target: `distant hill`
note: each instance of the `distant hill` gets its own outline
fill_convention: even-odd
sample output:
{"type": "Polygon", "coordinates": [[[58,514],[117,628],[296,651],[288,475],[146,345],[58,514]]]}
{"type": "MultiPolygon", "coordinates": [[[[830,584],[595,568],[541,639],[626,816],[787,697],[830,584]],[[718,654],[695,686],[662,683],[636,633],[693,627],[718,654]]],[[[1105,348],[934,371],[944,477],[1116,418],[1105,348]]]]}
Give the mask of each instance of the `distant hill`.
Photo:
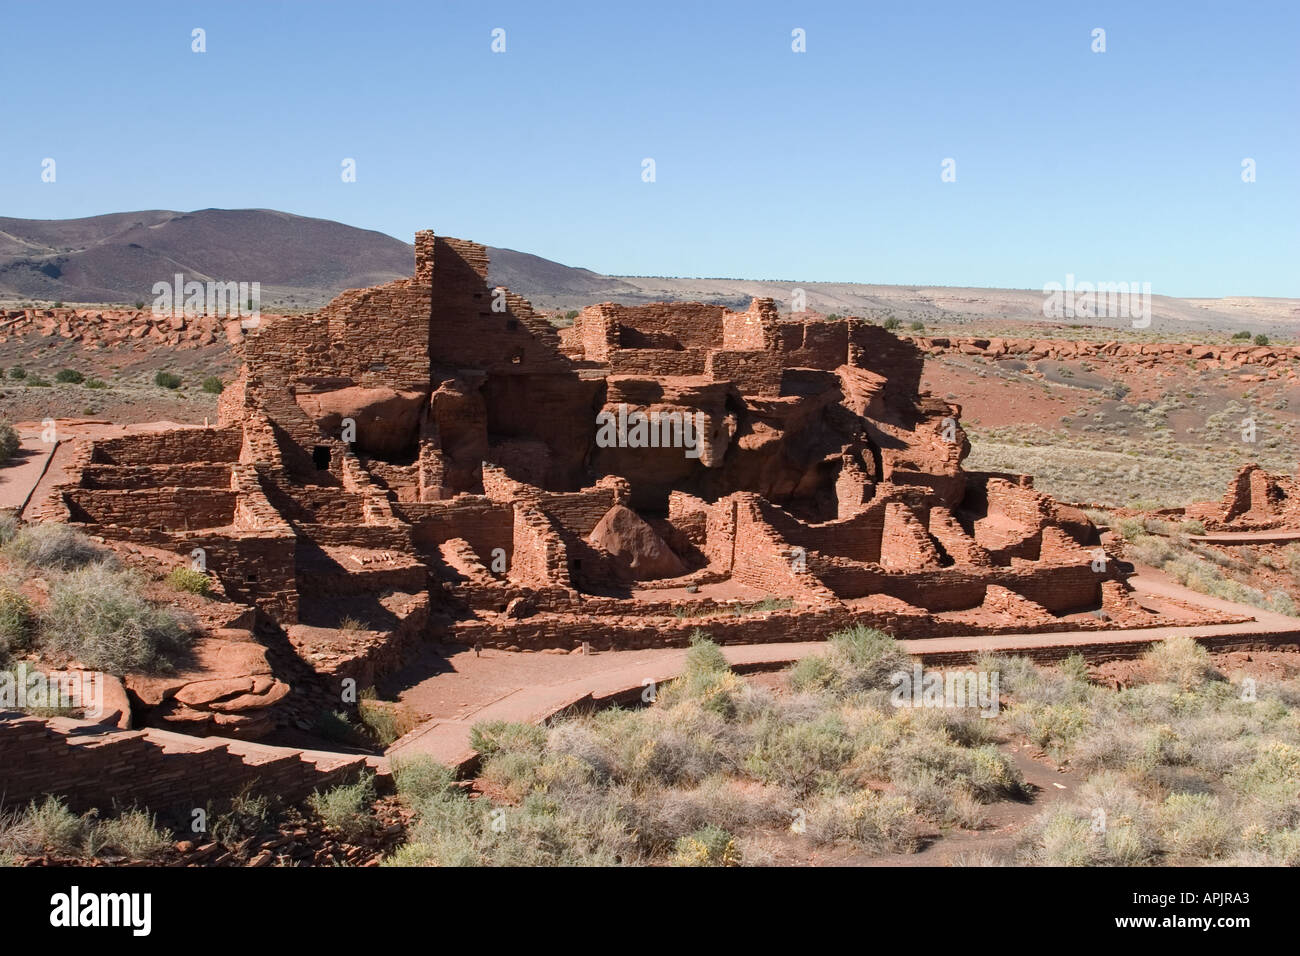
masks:
{"type": "Polygon", "coordinates": [[[202,280],[261,281],[264,307],[292,297],[303,305],[319,304],[344,289],[375,284],[412,272],[412,247],[381,233],[270,210],[207,210],[188,213],[154,210],[70,220],[24,220],[0,218],[0,296],[63,300],[67,302],[121,302],[150,301],[153,284],[179,272],[202,280]]]}
{"type": "MultiPolygon", "coordinates": [[[[334,222],[263,209],[235,210],[207,209],[190,212],[151,210],[68,220],[26,220],[0,217],[0,301],[40,300],[73,303],[132,303],[151,300],[153,283],[169,280],[177,272],[203,280],[262,282],[262,308],[318,307],[343,290],[374,285],[412,274],[413,246],[391,236],[334,222]]],[[[546,310],[567,310],[606,300],[630,304],[666,300],[700,300],[743,308],[752,296],[770,296],[787,309],[794,289],[804,288],[809,310],[923,322],[1043,322],[1041,291],[724,279],[654,278],[604,275],[515,250],[490,248],[492,285],[504,285],[546,310]]],[[[1155,296],[1152,303],[1156,327],[1174,324],[1189,330],[1249,328],[1271,334],[1294,334],[1300,319],[1300,300],[1251,298],[1196,300],[1155,296]]]]}

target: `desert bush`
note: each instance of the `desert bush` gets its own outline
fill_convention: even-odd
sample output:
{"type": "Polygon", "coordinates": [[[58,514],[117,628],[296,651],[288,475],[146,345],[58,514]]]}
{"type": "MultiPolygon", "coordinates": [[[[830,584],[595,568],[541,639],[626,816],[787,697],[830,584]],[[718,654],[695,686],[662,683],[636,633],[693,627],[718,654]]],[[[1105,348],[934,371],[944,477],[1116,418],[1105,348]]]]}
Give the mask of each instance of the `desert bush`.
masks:
{"type": "Polygon", "coordinates": [[[172,837],[168,832],[158,827],[155,816],[143,810],[131,809],[98,823],[94,828],[94,839],[104,849],[117,852],[134,860],[144,860],[155,859],[172,847],[172,837]]]}
{"type": "Polygon", "coordinates": [[[26,370],[19,366],[14,366],[9,369],[8,375],[11,380],[20,381],[26,379],[27,375],[26,370]]]}
{"type": "Polygon", "coordinates": [[[933,770],[924,770],[895,783],[896,792],[925,817],[939,824],[973,830],[980,829],[986,825],[987,817],[982,804],[967,790],[954,787],[933,770]]]}
{"type": "Polygon", "coordinates": [[[423,800],[442,795],[452,789],[456,780],[456,774],[454,770],[435,761],[426,755],[417,754],[412,756],[395,757],[392,762],[392,770],[395,786],[399,795],[414,801],[423,800]]]}
{"type": "Polygon", "coordinates": [[[489,721],[473,725],[470,732],[470,746],[486,759],[500,752],[526,752],[540,755],[546,744],[546,732],[544,728],[532,724],[501,721],[489,721]]]}
{"type": "Polygon", "coordinates": [[[0,663],[4,662],[12,653],[27,648],[32,640],[36,619],[31,603],[21,592],[0,583],[0,663]]]}
{"type": "Polygon", "coordinates": [[[98,390],[106,389],[110,387],[106,382],[98,378],[90,378],[85,382],[85,386],[87,389],[98,390]]]}
{"type": "Polygon", "coordinates": [[[1231,814],[1226,812],[1219,798],[1208,794],[1175,793],[1168,796],[1158,811],[1160,835],[1167,851],[1177,856],[1197,861],[1216,859],[1226,855],[1234,846],[1237,836],[1231,814]]]}
{"type": "Polygon", "coordinates": [[[1213,667],[1208,651],[1193,639],[1185,636],[1174,636],[1156,643],[1142,658],[1155,681],[1175,684],[1185,690],[1192,689],[1207,680],[1221,677],[1213,667]]]}
{"type": "Polygon", "coordinates": [[[828,712],[811,721],[797,722],[767,721],[765,730],[746,760],[746,768],[758,778],[770,783],[782,783],[802,795],[831,785],[838,771],[852,759],[855,753],[854,741],[849,737],[842,719],[835,712],[828,712]]]}
{"type": "Polygon", "coordinates": [[[6,546],[17,534],[22,527],[16,516],[12,511],[4,510],[0,510],[0,547],[6,546]]]}
{"type": "Polygon", "coordinates": [[[185,566],[178,566],[171,571],[166,579],[168,584],[175,589],[186,592],[205,596],[211,591],[212,581],[209,575],[185,566]]]}
{"type": "Polygon", "coordinates": [[[732,671],[721,650],[703,631],[697,629],[692,633],[682,674],[658,692],[658,701],[664,708],[670,708],[683,701],[693,701],[706,710],[729,719],[735,716],[744,684],[732,671]]]}
{"type": "Polygon", "coordinates": [[[920,848],[920,821],[915,808],[901,796],[880,794],[869,789],[852,794],[841,794],[819,802],[809,809],[806,823],[807,833],[814,843],[823,844],[843,841],[852,842],[871,852],[914,852],[920,848]]]}
{"type": "Polygon", "coordinates": [[[183,381],[181,377],[172,373],[160,370],[155,375],[154,380],[154,384],[160,387],[172,390],[178,389],[183,381]]]}
{"type": "Polygon", "coordinates": [[[264,794],[256,794],[247,786],[222,806],[210,801],[206,806],[206,814],[209,821],[209,835],[213,841],[230,848],[259,835],[271,827],[273,820],[272,800],[264,794]]]}
{"type": "Polygon", "coordinates": [[[220,377],[214,376],[208,376],[202,380],[202,389],[205,393],[216,394],[221,394],[224,389],[224,384],[220,377]]]}
{"type": "Polygon", "coordinates": [[[1040,814],[1027,828],[1020,852],[1023,861],[1036,865],[1059,866],[1133,866],[1154,863],[1161,849],[1153,807],[1119,775],[1107,772],[1094,775],[1080,788],[1073,804],[1052,807],[1040,814]]]}
{"type": "Polygon", "coordinates": [[[323,709],[317,713],[312,725],[312,732],[318,736],[337,742],[350,742],[357,738],[359,731],[346,712],[323,709]]]}
{"type": "Polygon", "coordinates": [[[72,812],[61,797],[50,795],[40,802],[33,801],[22,811],[10,814],[0,821],[0,851],[11,853],[36,854],[46,852],[67,855],[81,854],[90,823],[89,819],[72,812]]]}
{"type": "Polygon", "coordinates": [[[62,368],[55,375],[55,382],[62,384],[80,384],[86,380],[84,374],[74,369],[68,368],[62,368]]]}
{"type": "Polygon", "coordinates": [[[193,639],[194,623],[173,609],[155,606],[143,596],[138,575],[99,562],[57,575],[51,583],[49,604],[41,616],[41,649],[66,654],[90,668],[121,675],[129,671],[157,671],[171,669],[174,659],[189,646],[193,639]]]}
{"type": "Polygon", "coordinates": [[[317,791],[308,798],[308,804],[325,826],[340,833],[347,840],[358,839],[372,833],[377,822],[370,811],[376,797],[373,774],[366,774],[354,783],[337,785],[325,791],[317,791]]]}
{"type": "Polygon", "coordinates": [[[43,569],[64,570],[79,568],[94,562],[105,562],[111,559],[109,552],[93,543],[81,532],[65,524],[57,523],[36,523],[22,526],[5,545],[5,554],[13,560],[43,569]]]}
{"type": "Polygon", "coordinates": [[[736,846],[735,838],[731,834],[717,826],[709,825],[679,839],[675,846],[672,862],[674,866],[712,867],[740,866],[742,856],[736,846]]]}
{"type": "Polygon", "coordinates": [[[10,424],[0,421],[0,464],[5,463],[18,452],[21,442],[15,429],[10,424]]]}
{"type": "Polygon", "coordinates": [[[374,688],[366,688],[362,693],[358,705],[358,712],[362,725],[380,746],[387,747],[418,726],[419,720],[408,708],[401,704],[378,700],[374,688]]]}
{"type": "Polygon", "coordinates": [[[792,669],[789,676],[791,685],[795,690],[810,690],[825,689],[841,697],[864,691],[886,689],[889,685],[889,677],[897,672],[910,670],[911,660],[901,649],[893,637],[879,630],[861,625],[855,625],[834,633],[828,639],[826,652],[821,660],[807,658],[792,669]]]}

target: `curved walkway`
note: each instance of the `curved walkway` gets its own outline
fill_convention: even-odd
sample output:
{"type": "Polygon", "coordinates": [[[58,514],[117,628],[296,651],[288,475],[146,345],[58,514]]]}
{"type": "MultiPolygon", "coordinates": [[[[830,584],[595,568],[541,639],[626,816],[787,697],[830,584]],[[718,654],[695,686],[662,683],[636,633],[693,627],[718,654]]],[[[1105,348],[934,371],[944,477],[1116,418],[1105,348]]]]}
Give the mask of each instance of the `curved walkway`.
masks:
{"type": "MultiPolygon", "coordinates": [[[[467,703],[445,716],[434,716],[388,748],[388,757],[425,754],[440,762],[463,769],[471,767],[478,757],[469,744],[470,728],[476,723],[493,720],[538,723],[576,706],[598,706],[636,701],[651,683],[657,685],[678,676],[685,661],[686,649],[664,649],[604,652],[581,660],[582,676],[556,676],[566,670],[567,657],[493,651],[477,659],[472,651],[459,652],[447,660],[453,669],[424,679],[419,685],[422,695],[435,694],[457,678],[457,669],[489,671],[509,658],[510,677],[481,704],[467,703]]],[[[938,665],[964,662],[985,651],[1023,654],[1039,661],[1057,660],[1076,652],[1096,661],[1138,656],[1158,640],[1185,634],[1216,648],[1287,644],[1300,646],[1300,620],[1207,596],[1179,585],[1156,570],[1144,569],[1129,580],[1137,594],[1170,599],[1254,618],[1238,624],[1180,626],[1126,630],[963,636],[899,641],[906,651],[924,662],[938,665]]],[[[721,649],[733,667],[742,672],[784,667],[808,655],[822,652],[825,642],[725,645],[721,649]]]]}
{"type": "Polygon", "coordinates": [[[1239,544],[1277,544],[1300,541],[1300,531],[1282,529],[1247,532],[1213,532],[1202,535],[1188,535],[1188,540],[1200,543],[1216,543],[1228,545],[1239,544]]]}

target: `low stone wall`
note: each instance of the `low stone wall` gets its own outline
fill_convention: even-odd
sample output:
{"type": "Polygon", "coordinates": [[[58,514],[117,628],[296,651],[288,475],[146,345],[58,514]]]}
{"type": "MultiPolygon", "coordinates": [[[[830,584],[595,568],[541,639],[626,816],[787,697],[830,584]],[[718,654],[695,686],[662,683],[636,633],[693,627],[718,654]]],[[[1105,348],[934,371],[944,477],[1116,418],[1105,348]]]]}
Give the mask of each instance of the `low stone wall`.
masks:
{"type": "Polygon", "coordinates": [[[74,811],[139,805],[156,810],[188,810],[204,807],[208,801],[231,797],[245,788],[291,801],[301,800],[315,790],[356,776],[366,764],[363,757],[296,750],[214,738],[200,738],[154,729],[134,731],[107,730],[101,725],[64,718],[39,718],[8,712],[0,714],[0,765],[3,769],[3,795],[6,808],[18,807],[49,794],[64,796],[74,811]]]}

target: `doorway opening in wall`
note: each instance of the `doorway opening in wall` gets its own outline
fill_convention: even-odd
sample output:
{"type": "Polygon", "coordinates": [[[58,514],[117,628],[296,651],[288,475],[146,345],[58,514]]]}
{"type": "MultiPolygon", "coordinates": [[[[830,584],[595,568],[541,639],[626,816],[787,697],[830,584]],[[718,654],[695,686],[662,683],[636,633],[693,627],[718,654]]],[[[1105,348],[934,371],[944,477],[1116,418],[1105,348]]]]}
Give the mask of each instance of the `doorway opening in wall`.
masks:
{"type": "Polygon", "coordinates": [[[322,471],[328,470],[330,466],[331,454],[329,446],[318,445],[313,448],[313,461],[316,469],[322,471]]]}

